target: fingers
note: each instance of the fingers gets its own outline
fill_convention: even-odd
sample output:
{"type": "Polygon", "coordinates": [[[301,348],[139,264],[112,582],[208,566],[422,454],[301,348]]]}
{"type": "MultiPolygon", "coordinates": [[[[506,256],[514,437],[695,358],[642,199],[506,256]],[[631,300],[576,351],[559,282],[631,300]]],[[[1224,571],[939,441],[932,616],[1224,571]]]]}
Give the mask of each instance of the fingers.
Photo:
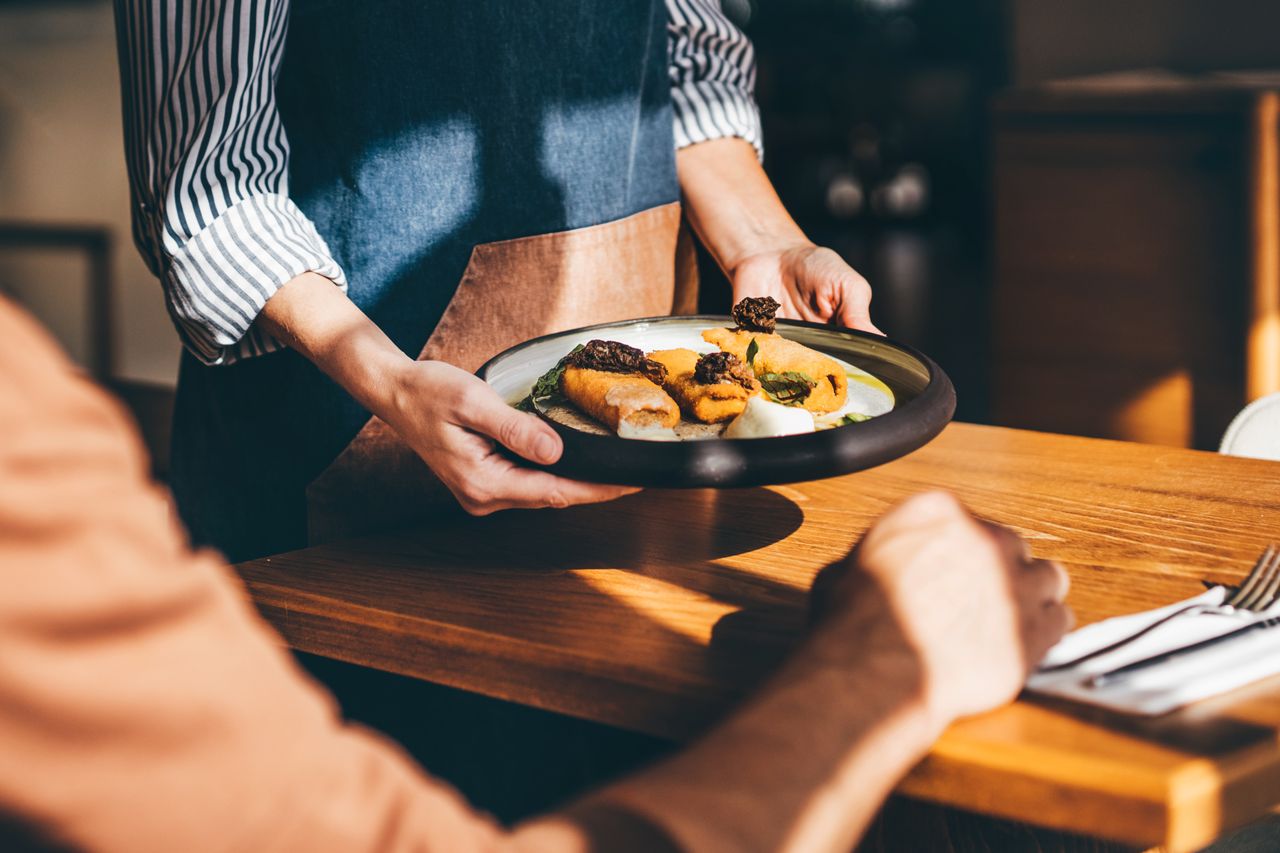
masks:
{"type": "Polygon", "coordinates": [[[1027,673],[1031,671],[1038,665],[1045,655],[1074,625],[1074,615],[1068,606],[1061,602],[1053,602],[1043,606],[1032,619],[1027,620],[1023,630],[1024,662],[1027,673]]]}
{"type": "Polygon", "coordinates": [[[450,486],[463,508],[470,514],[480,516],[507,509],[563,508],[575,505],[606,502],[641,490],[633,487],[586,483],[558,477],[543,471],[525,469],[512,465],[500,472],[493,472],[484,477],[472,478],[456,487],[450,486]]]}
{"type": "Polygon", "coordinates": [[[977,519],[979,523],[995,541],[1010,569],[1014,572],[1013,579],[1020,602],[1025,609],[1032,610],[1065,601],[1070,588],[1070,578],[1064,567],[1059,562],[1034,558],[1026,541],[1011,529],[987,520],[977,519]]]}
{"type": "Polygon", "coordinates": [[[835,318],[843,327],[869,332],[883,336],[885,335],[871,320],[869,312],[871,297],[870,287],[864,279],[854,274],[841,283],[838,287],[841,297],[838,314],[835,318]]]}
{"type": "Polygon", "coordinates": [[[504,402],[485,381],[440,361],[415,362],[420,392],[412,400],[419,408],[410,408],[393,425],[455,496],[462,507],[474,516],[511,508],[560,507],[611,500],[635,492],[636,488],[576,482],[519,465],[495,449],[495,441],[526,460],[545,465],[557,462],[563,451],[563,443],[554,430],[537,417],[518,411],[504,402]]]}
{"type": "Polygon", "coordinates": [[[1028,671],[1036,666],[1048,651],[1071,628],[1075,617],[1064,602],[1069,589],[1069,578],[1064,568],[1058,563],[1045,560],[1034,560],[1023,569],[1017,579],[1021,601],[1023,643],[1028,671]]]}
{"type": "Polygon", "coordinates": [[[1031,558],[1030,549],[1024,539],[1008,527],[983,519],[977,519],[978,523],[991,535],[1007,559],[1016,564],[1028,562],[1031,558]]]}
{"type": "Polygon", "coordinates": [[[872,294],[870,284],[833,250],[806,244],[781,251],[764,253],[739,265],[732,274],[734,301],[746,296],[774,295],[781,302],[778,317],[833,324],[883,335],[871,320],[869,310],[872,294]]]}
{"type": "Polygon", "coordinates": [[[519,508],[561,508],[573,505],[609,501],[640,490],[632,487],[585,483],[556,476],[544,471],[527,468],[513,462],[496,451],[491,440],[468,430],[454,428],[454,432],[437,473],[453,493],[462,507],[470,514],[480,516],[506,509],[519,508]]]}
{"type": "Polygon", "coordinates": [[[527,460],[544,465],[557,462],[563,450],[563,442],[552,428],[533,415],[518,411],[506,403],[483,381],[476,379],[462,393],[456,407],[457,420],[460,425],[493,439],[527,460]]]}
{"type": "Polygon", "coordinates": [[[968,511],[958,497],[948,491],[935,490],[918,493],[904,500],[883,516],[883,520],[902,519],[918,522],[930,522],[947,518],[970,518],[968,511]]]}
{"type": "Polygon", "coordinates": [[[896,566],[913,560],[930,551],[945,551],[951,542],[964,542],[966,551],[981,543],[982,535],[968,511],[955,495],[943,491],[917,493],[893,507],[872,524],[849,556],[850,563],[874,574],[895,571],[896,566]]]}
{"type": "Polygon", "coordinates": [[[548,507],[561,508],[577,505],[604,502],[641,491],[634,487],[588,483],[563,478],[543,472],[514,468],[519,475],[513,476],[504,492],[508,508],[539,508],[548,507]]]}
{"type": "Polygon", "coordinates": [[[872,298],[872,290],[866,279],[852,268],[837,254],[829,250],[820,250],[818,257],[822,260],[819,268],[827,274],[829,288],[814,288],[817,292],[827,290],[829,305],[825,307],[825,316],[817,318],[822,321],[835,322],[845,327],[884,335],[870,319],[870,305],[872,298]]]}
{"type": "Polygon", "coordinates": [[[1021,619],[1021,629],[1025,663],[1028,671],[1035,667],[1048,651],[1070,628],[1074,620],[1072,612],[1064,603],[1070,588],[1070,579],[1063,566],[1057,562],[1040,559],[1033,559],[1026,541],[1009,528],[984,520],[978,521],[996,543],[1006,562],[1021,619]]]}
{"type": "Polygon", "coordinates": [[[1020,580],[1030,597],[1031,604],[1044,604],[1064,601],[1069,591],[1070,583],[1068,574],[1060,564],[1046,560],[1035,560],[1024,569],[1020,580]]]}
{"type": "Polygon", "coordinates": [[[1067,606],[1059,602],[1045,606],[1038,614],[1036,618],[1027,625],[1024,631],[1025,664],[1028,672],[1034,669],[1044,657],[1048,650],[1053,647],[1070,628],[1074,617],[1067,606]]]}

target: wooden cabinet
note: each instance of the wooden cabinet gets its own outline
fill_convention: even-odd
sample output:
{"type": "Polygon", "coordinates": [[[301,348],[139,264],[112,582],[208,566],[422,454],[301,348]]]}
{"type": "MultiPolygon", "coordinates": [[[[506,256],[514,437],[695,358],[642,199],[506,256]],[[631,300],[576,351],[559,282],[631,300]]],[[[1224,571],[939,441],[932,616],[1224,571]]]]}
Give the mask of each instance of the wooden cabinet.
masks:
{"type": "Polygon", "coordinates": [[[1280,388],[1280,192],[1276,183],[1278,91],[1254,81],[1195,81],[1134,75],[1053,84],[1001,96],[994,108],[995,283],[993,417],[999,424],[1181,446],[1214,448],[1231,417],[1251,398],[1280,388]]]}

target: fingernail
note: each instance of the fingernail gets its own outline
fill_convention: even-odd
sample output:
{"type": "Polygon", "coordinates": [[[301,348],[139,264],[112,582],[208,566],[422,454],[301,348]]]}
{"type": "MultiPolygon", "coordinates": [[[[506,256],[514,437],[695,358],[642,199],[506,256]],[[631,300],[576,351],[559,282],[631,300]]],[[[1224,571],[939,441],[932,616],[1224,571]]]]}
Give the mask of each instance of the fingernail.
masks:
{"type": "Polygon", "coordinates": [[[540,462],[549,463],[554,462],[557,457],[557,442],[550,436],[544,434],[537,439],[535,448],[537,456],[540,462]]]}

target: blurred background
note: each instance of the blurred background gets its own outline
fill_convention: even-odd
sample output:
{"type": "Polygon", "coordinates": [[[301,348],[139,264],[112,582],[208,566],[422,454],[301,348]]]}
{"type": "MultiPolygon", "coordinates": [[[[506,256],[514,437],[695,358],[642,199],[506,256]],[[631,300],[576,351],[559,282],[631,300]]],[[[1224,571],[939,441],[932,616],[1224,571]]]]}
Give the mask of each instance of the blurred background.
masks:
{"type": "MultiPolygon", "coordinates": [[[[1280,388],[1280,69],[1280,3],[1263,0],[723,0],[757,44],[768,169],[787,205],[813,239],[839,250],[874,285],[874,318],[891,336],[919,347],[940,362],[956,382],[963,420],[1213,449],[1231,417],[1251,398],[1280,388]]],[[[163,459],[179,348],[156,284],[131,246],[112,15],[109,0],[0,0],[0,289],[34,310],[78,360],[127,398],[159,460],[163,459]]],[[[712,265],[704,263],[704,304],[728,299],[712,265]]]]}

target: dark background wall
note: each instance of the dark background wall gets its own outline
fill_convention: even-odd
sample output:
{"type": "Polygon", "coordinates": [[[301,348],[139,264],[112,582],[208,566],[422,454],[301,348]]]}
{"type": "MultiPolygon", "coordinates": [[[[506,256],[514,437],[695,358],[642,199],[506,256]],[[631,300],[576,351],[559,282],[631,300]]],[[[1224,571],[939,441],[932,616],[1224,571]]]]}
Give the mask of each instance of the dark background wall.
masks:
{"type": "Polygon", "coordinates": [[[1037,82],[1043,79],[1145,67],[1159,67],[1191,72],[1280,66],[1280,4],[1271,0],[1017,0],[1010,4],[1011,79],[1018,84],[1037,82]]]}
{"type": "MultiPolygon", "coordinates": [[[[1156,67],[1192,74],[1280,67],[1280,3],[1273,0],[726,0],[724,7],[741,21],[756,43],[760,72],[758,95],[765,121],[766,167],[789,208],[814,240],[833,246],[870,280],[875,291],[874,318],[891,336],[923,348],[947,369],[959,389],[959,419],[989,421],[991,360],[991,174],[988,107],[992,96],[1002,90],[1057,78],[1156,67]]],[[[711,299],[724,298],[712,280],[706,288],[711,299]]]]}

